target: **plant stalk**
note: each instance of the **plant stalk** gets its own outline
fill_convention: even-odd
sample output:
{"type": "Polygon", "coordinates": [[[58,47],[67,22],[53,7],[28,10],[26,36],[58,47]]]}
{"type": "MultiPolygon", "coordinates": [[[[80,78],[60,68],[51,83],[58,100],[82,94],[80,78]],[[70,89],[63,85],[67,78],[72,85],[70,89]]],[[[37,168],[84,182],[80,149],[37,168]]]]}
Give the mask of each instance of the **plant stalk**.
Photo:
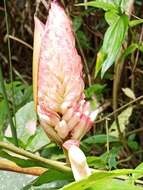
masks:
{"type": "MultiPolygon", "coordinates": [[[[11,53],[10,40],[9,35],[9,31],[8,18],[7,11],[6,0],[4,0],[4,6],[5,14],[6,30],[7,35],[8,39],[7,37],[8,51],[8,58],[9,62],[10,74],[10,79],[12,87],[12,110],[14,117],[14,124],[13,121],[10,121],[10,124],[12,124],[11,127],[12,133],[14,140],[15,145],[18,146],[17,134],[15,126],[16,126],[16,119],[14,113],[15,115],[15,106],[14,93],[13,78],[12,68],[11,53]]],[[[12,120],[11,116],[8,118],[11,120],[12,120]]],[[[11,111],[8,108],[9,112],[11,111]]],[[[1,73],[2,75],[2,70],[1,73]]],[[[8,100],[7,103],[8,105],[8,100]]],[[[11,114],[9,113],[10,116],[11,114]]]]}
{"type": "Polygon", "coordinates": [[[5,142],[1,142],[0,140],[0,147],[15,153],[31,159],[34,160],[41,162],[45,164],[50,168],[64,172],[72,173],[71,172],[71,168],[65,165],[64,163],[48,159],[42,157],[34,154],[32,153],[17,147],[11,144],[5,142]]]}
{"type": "Polygon", "coordinates": [[[18,141],[17,136],[16,129],[14,125],[10,109],[8,100],[5,87],[4,82],[4,77],[3,79],[1,64],[0,67],[0,82],[3,94],[3,95],[5,102],[8,114],[8,117],[11,128],[13,138],[14,142],[15,145],[18,146],[18,141]]]}
{"type": "MultiPolygon", "coordinates": [[[[13,162],[5,160],[0,160],[0,169],[7,171],[10,171],[15,172],[22,173],[30,175],[40,176],[42,174],[47,170],[46,168],[36,167],[22,168],[13,163],[13,162]]],[[[115,177],[115,179],[122,180],[122,181],[127,180],[131,177],[129,176],[130,177],[126,176],[123,176],[123,175],[119,177],[115,177]]],[[[141,186],[143,185],[143,181],[139,180],[135,180],[135,184],[141,185],[141,186]]],[[[97,172],[103,172],[103,170],[101,170],[93,169],[93,173],[94,171],[97,172]]]]}

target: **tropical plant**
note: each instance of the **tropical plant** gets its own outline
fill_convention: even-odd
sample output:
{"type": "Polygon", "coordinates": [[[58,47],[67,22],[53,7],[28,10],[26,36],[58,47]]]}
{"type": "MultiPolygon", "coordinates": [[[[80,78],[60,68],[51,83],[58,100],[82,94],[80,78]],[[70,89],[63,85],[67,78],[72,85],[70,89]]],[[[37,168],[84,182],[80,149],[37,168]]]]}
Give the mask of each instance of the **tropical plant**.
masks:
{"type": "MultiPolygon", "coordinates": [[[[137,97],[135,90],[135,73],[140,52],[142,52],[142,48],[143,28],[141,31],[139,43],[134,40],[130,41],[130,33],[133,33],[135,26],[139,26],[143,23],[143,19],[136,16],[132,13],[134,3],[140,6],[140,1],[127,0],[129,1],[119,0],[115,1],[101,0],[78,2],[72,8],[81,14],[75,16],[71,11],[71,4],[64,1],[60,2],[57,0],[50,1],[42,0],[36,2],[36,11],[34,17],[35,26],[34,33],[34,43],[33,48],[28,44],[18,38],[11,36],[9,32],[9,24],[7,7],[8,3],[4,0],[4,8],[7,34],[8,56],[8,61],[10,65],[10,82],[0,68],[0,169],[10,171],[18,172],[38,176],[22,188],[24,190],[37,189],[41,190],[45,189],[65,189],[69,190],[88,189],[101,189],[114,190],[119,189],[138,190],[142,189],[143,182],[139,180],[143,175],[142,157],[139,164],[133,162],[137,159],[137,154],[141,155],[142,150],[136,135],[142,129],[128,130],[127,127],[134,119],[134,110],[143,105],[142,104],[143,95],[137,97]],[[10,39],[17,41],[33,51],[33,102],[32,98],[32,88],[18,71],[12,66],[12,60],[10,39]],[[96,50],[96,55],[92,60],[92,55],[95,50],[85,28],[84,19],[93,14],[96,9],[97,15],[104,15],[105,23],[103,19],[99,26],[103,22],[104,35],[97,33],[102,38],[100,44],[96,50]],[[129,55],[131,55],[131,62],[136,62],[132,69],[131,87],[123,85],[122,92],[127,100],[126,104],[118,101],[122,72],[129,55]],[[107,80],[113,80],[113,102],[109,99],[102,104],[106,94],[111,93],[107,80]],[[43,15],[44,6],[48,12],[48,16],[43,15]],[[111,101],[112,103],[113,112],[109,113],[108,107],[111,107],[111,101]],[[96,129],[94,125],[100,125],[100,130],[96,129]],[[17,75],[14,81],[13,72],[17,75]],[[73,28],[71,21],[70,16],[72,17],[73,23],[73,28]],[[46,20],[45,24],[39,20],[46,20]],[[114,120],[109,120],[114,115],[114,120]],[[107,114],[103,112],[107,108],[107,114]],[[97,120],[99,114],[102,117],[97,120]],[[83,68],[86,71],[84,76],[83,68]]],[[[88,30],[95,34],[92,28],[87,25],[88,30]]],[[[23,6],[17,1],[17,6],[23,6]]],[[[121,100],[125,101],[123,97],[121,100]]]]}

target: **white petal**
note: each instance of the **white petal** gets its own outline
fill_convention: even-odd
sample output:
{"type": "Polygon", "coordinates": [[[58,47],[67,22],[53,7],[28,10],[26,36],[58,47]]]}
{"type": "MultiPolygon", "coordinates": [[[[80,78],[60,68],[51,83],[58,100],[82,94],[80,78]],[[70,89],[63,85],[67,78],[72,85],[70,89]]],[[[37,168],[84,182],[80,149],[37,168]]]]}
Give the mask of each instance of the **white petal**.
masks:
{"type": "Polygon", "coordinates": [[[73,145],[69,148],[68,153],[69,158],[71,165],[71,166],[75,180],[77,181],[80,180],[85,177],[89,176],[91,174],[91,170],[88,166],[85,155],[84,154],[77,146],[73,145]]]}
{"type": "Polygon", "coordinates": [[[67,136],[69,132],[69,129],[66,122],[64,120],[60,121],[56,126],[55,129],[60,137],[63,139],[65,139],[67,136]]]}

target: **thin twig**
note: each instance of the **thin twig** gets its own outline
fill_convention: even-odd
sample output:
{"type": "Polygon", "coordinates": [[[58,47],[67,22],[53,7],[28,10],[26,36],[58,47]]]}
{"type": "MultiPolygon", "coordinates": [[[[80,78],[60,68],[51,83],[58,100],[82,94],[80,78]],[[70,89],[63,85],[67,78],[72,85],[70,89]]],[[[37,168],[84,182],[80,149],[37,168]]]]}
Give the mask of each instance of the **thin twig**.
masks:
{"type": "MultiPolygon", "coordinates": [[[[135,73],[138,61],[140,52],[139,49],[138,49],[136,53],[135,59],[133,65],[131,77],[131,88],[134,92],[135,84],[135,73]]],[[[139,46],[141,44],[143,37],[143,27],[142,25],[141,32],[139,40],[139,46]]]]}
{"type": "Polygon", "coordinates": [[[75,32],[75,36],[77,43],[79,49],[84,63],[87,76],[88,80],[88,83],[90,87],[92,84],[89,70],[87,62],[82,48],[79,41],[77,36],[75,32]]]}
{"type": "Polygon", "coordinates": [[[106,118],[105,123],[106,129],[107,143],[107,152],[109,155],[110,149],[109,137],[109,133],[108,122],[108,118],[106,118]]]}
{"type": "Polygon", "coordinates": [[[33,47],[26,42],[14,36],[10,35],[8,35],[9,38],[22,44],[32,50],[33,50],[33,47]]]}
{"type": "Polygon", "coordinates": [[[94,122],[96,124],[101,122],[105,120],[107,119],[105,118],[109,118],[114,115],[114,114],[119,112],[133,104],[137,102],[138,101],[139,101],[143,99],[143,95],[141,96],[140,96],[133,100],[122,106],[111,113],[100,119],[94,122]]]}
{"type": "MultiPolygon", "coordinates": [[[[132,73],[134,73],[138,62],[139,56],[139,49],[136,54],[135,62],[132,70],[132,73]]],[[[139,46],[142,42],[143,36],[143,25],[141,31],[141,32],[139,40],[139,44],[138,42],[139,46]]]]}
{"type": "Polygon", "coordinates": [[[45,0],[41,0],[41,1],[47,10],[49,10],[49,7],[51,0],[48,4],[45,0]]]}
{"type": "Polygon", "coordinates": [[[131,14],[131,16],[139,20],[143,18],[141,18],[133,14],[131,14]]]}
{"type": "Polygon", "coordinates": [[[28,85],[28,83],[21,75],[13,66],[13,71],[19,78],[25,85],[28,85]]]}
{"type": "Polygon", "coordinates": [[[133,134],[143,132],[143,127],[137,129],[135,129],[126,133],[126,136],[129,136],[133,134]]]}
{"type": "Polygon", "coordinates": [[[4,11],[4,8],[2,7],[0,7],[0,11],[4,11]]]}

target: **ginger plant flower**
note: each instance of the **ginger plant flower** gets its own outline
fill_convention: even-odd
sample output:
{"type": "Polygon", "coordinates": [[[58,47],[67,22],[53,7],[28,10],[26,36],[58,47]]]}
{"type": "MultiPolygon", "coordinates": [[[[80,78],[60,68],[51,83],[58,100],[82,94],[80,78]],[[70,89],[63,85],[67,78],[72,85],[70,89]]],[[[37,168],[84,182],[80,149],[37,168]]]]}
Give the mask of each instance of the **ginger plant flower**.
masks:
{"type": "Polygon", "coordinates": [[[45,24],[44,24],[35,16],[34,46],[33,59],[33,88],[34,96],[35,108],[39,117],[40,123],[50,138],[57,143],[61,145],[68,139],[79,140],[89,131],[97,114],[90,111],[90,106],[89,102],[85,101],[84,90],[84,83],[82,73],[82,63],[81,58],[78,53],[75,47],[75,40],[72,28],[72,24],[70,20],[66,14],[64,10],[57,1],[53,1],[50,6],[49,15],[45,24]]]}
{"type": "Polygon", "coordinates": [[[79,180],[84,177],[90,175],[91,171],[88,167],[85,156],[79,148],[79,142],[84,135],[89,131],[93,124],[93,122],[98,113],[98,109],[92,112],[90,107],[90,103],[85,100],[84,89],[84,83],[82,73],[82,61],[75,47],[75,40],[72,28],[72,24],[69,18],[66,14],[63,8],[59,5],[58,1],[52,1],[50,5],[49,15],[45,24],[43,24],[35,15],[34,22],[35,20],[34,41],[33,64],[33,88],[35,109],[39,117],[40,124],[43,128],[51,140],[55,141],[59,145],[63,147],[68,153],[70,163],[76,180],[79,180]],[[75,157],[78,153],[79,158],[75,157]]]}

